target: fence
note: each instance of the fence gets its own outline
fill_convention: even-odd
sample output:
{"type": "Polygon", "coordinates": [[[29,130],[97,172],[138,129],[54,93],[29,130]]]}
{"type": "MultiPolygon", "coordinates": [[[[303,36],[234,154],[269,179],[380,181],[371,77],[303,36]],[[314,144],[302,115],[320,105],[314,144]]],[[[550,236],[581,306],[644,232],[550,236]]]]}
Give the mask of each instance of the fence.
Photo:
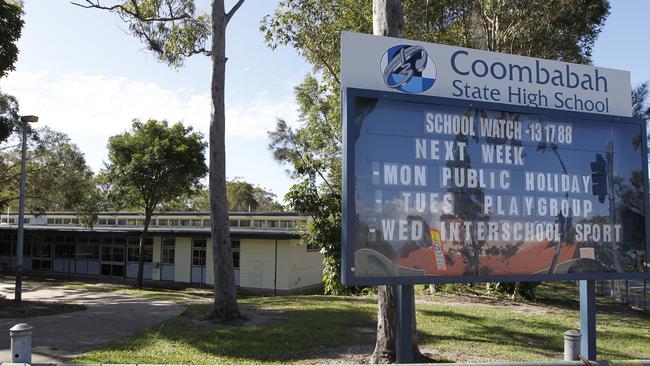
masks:
{"type": "Polygon", "coordinates": [[[650,310],[650,280],[604,280],[600,281],[596,281],[596,293],[600,295],[608,296],[627,304],[633,305],[646,310],[650,310]]]}

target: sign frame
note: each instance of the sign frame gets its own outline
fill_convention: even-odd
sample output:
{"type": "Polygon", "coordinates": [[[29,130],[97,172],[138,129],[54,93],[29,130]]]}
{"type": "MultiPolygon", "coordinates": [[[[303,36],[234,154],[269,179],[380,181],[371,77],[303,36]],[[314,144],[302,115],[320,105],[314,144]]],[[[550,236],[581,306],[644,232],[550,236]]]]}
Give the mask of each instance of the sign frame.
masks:
{"type": "Polygon", "coordinates": [[[650,272],[647,267],[648,260],[647,256],[650,251],[650,221],[647,217],[650,213],[648,167],[648,141],[646,121],[637,118],[592,113],[563,111],[554,109],[458,99],[403,93],[344,87],[342,91],[343,143],[344,148],[343,169],[341,268],[342,283],[347,286],[401,285],[426,284],[497,282],[511,282],[585,280],[644,279],[650,279],[650,272]],[[488,109],[519,113],[536,114],[552,117],[570,118],[577,124],[584,124],[594,121],[623,124],[632,124],[641,128],[642,138],[641,154],[642,154],[644,181],[644,208],[646,263],[646,272],[608,272],[586,273],[503,275],[404,276],[384,277],[355,277],[354,272],[354,247],[353,243],[355,228],[355,150],[356,132],[354,124],[356,99],[363,97],[433,105],[488,109]]]}

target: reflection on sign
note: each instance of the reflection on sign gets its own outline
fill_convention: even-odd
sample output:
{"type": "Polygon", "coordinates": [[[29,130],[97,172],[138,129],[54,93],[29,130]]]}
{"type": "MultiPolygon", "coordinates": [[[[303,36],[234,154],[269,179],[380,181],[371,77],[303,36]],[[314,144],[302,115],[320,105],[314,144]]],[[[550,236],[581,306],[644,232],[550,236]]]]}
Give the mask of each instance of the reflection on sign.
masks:
{"type": "Polygon", "coordinates": [[[458,107],[383,99],[358,98],[355,107],[354,177],[353,232],[348,243],[354,254],[354,277],[359,278],[406,276],[471,276],[591,273],[621,273],[646,271],[643,156],[640,146],[642,126],[631,123],[609,123],[476,108],[458,107]]]}

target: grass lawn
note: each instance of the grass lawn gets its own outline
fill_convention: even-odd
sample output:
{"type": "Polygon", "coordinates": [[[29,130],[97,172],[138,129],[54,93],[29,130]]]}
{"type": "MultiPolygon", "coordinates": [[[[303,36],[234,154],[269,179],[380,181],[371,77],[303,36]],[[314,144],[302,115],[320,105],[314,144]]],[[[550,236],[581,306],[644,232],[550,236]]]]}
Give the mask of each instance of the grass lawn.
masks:
{"type": "MultiPolygon", "coordinates": [[[[374,330],[376,319],[376,303],[374,297],[288,296],[272,297],[250,297],[241,299],[240,303],[252,319],[243,326],[216,326],[200,318],[211,309],[209,304],[189,304],[185,314],[171,319],[149,330],[118,341],[75,360],[79,363],[155,363],[178,364],[257,363],[310,363],[339,358],[341,353],[370,352],[374,343],[374,330]]],[[[577,287],[564,283],[548,283],[539,288],[537,302],[515,302],[505,299],[497,300],[480,295],[419,295],[417,309],[418,331],[421,349],[437,360],[464,362],[469,361],[538,361],[562,359],[563,343],[562,333],[566,330],[579,328],[577,287]]],[[[634,310],[605,298],[598,298],[598,353],[600,359],[650,359],[650,314],[634,310]]],[[[343,359],[347,362],[358,362],[362,356],[343,359]]],[[[148,296],[157,298],[154,290],[148,296]]],[[[164,291],[159,296],[171,296],[164,291]]]]}

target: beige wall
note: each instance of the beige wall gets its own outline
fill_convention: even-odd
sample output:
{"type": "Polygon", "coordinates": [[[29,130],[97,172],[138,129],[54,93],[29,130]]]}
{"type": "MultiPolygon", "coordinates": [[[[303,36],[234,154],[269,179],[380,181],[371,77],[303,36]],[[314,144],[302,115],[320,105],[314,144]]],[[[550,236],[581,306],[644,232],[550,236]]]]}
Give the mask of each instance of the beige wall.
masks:
{"type": "Polygon", "coordinates": [[[191,269],[191,247],[192,243],[190,237],[176,237],[175,260],[175,282],[184,282],[189,283],[191,278],[190,279],[191,269]]]}
{"type": "MultiPolygon", "coordinates": [[[[242,239],[240,242],[241,249],[240,258],[240,286],[245,288],[274,289],[275,251],[275,240],[247,239],[242,239]]],[[[278,276],[277,289],[283,289],[286,285],[286,281],[284,281],[278,276]]],[[[280,249],[278,250],[279,258],[278,264],[280,262],[280,249]]]]}
{"type": "Polygon", "coordinates": [[[299,240],[292,240],[287,242],[289,257],[288,275],[289,283],[289,289],[299,289],[304,287],[316,285],[322,283],[322,275],[324,267],[322,263],[323,259],[323,255],[318,251],[308,251],[305,245],[301,245],[299,240]]]}
{"type": "Polygon", "coordinates": [[[211,238],[207,238],[206,241],[206,284],[214,285],[214,273],[213,254],[213,250],[211,238]]]}
{"type": "Polygon", "coordinates": [[[275,256],[276,240],[244,239],[241,242],[240,273],[240,287],[249,288],[286,291],[322,283],[322,255],[319,251],[308,252],[305,246],[299,244],[300,240],[277,240],[277,275],[276,270],[275,256]],[[278,281],[274,288],[274,280],[278,281]]]}

